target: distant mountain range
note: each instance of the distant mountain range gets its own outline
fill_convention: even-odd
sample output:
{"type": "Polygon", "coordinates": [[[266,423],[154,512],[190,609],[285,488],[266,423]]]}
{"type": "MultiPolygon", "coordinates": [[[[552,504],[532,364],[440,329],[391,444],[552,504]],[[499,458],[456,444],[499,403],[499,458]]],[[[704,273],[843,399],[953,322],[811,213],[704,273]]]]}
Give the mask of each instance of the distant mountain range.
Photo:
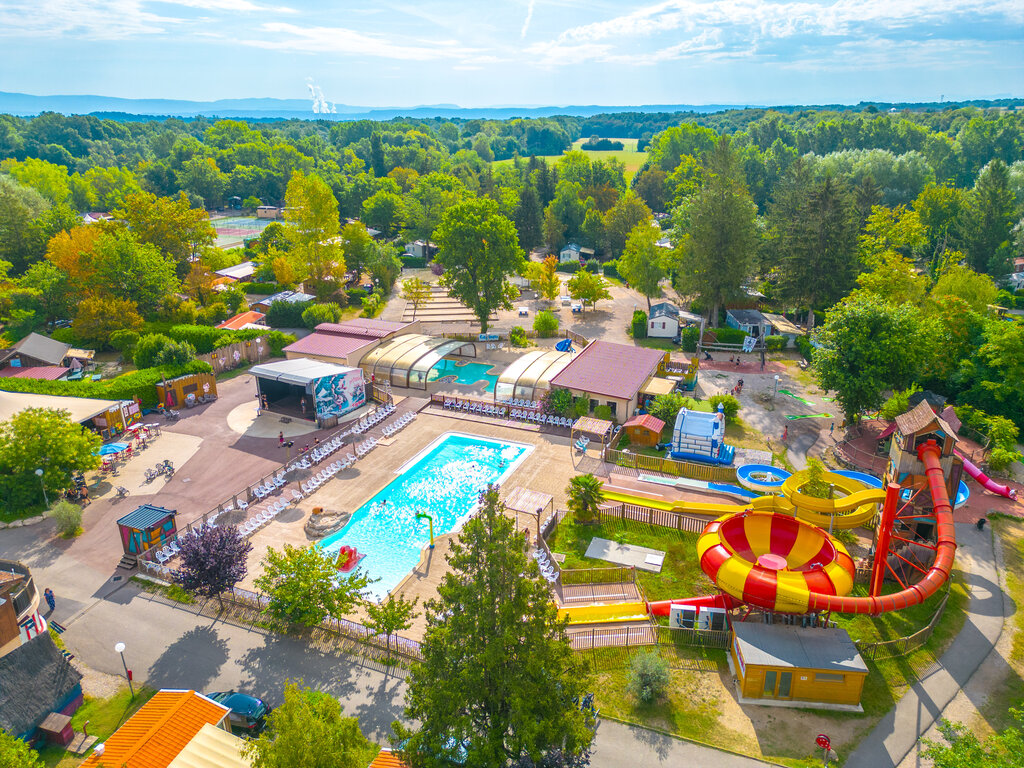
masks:
{"type": "Polygon", "coordinates": [[[337,104],[332,106],[337,111],[329,113],[313,113],[311,100],[262,98],[225,99],[209,102],[166,99],[134,99],[89,95],[61,95],[41,96],[18,93],[0,92],[0,113],[31,116],[47,111],[69,114],[114,113],[133,115],[171,117],[193,117],[202,116],[231,118],[352,120],[359,119],[388,120],[396,117],[486,119],[501,119],[517,117],[546,117],[556,115],[571,115],[585,117],[597,114],[620,112],[670,112],[689,111],[707,113],[742,107],[737,105],[664,105],[620,106],[596,105],[541,106],[502,106],[466,108],[451,104],[423,105],[412,107],[372,107],[337,104]]]}

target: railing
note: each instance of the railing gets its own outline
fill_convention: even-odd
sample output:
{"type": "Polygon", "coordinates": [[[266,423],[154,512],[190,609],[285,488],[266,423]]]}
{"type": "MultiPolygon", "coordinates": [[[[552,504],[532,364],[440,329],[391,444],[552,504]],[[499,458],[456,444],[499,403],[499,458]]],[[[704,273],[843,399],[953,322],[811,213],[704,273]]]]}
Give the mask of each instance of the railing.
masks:
{"type": "Polygon", "coordinates": [[[574,586],[579,585],[635,583],[636,579],[636,573],[634,568],[627,566],[613,566],[608,567],[573,569],[561,569],[561,586],[574,586]]]}
{"type": "Polygon", "coordinates": [[[674,460],[674,459],[606,448],[604,459],[607,463],[629,468],[659,472],[670,475],[711,482],[737,483],[736,469],[731,467],[674,460]]]}
{"type": "Polygon", "coordinates": [[[839,461],[845,464],[850,468],[865,470],[877,474],[884,471],[888,463],[888,456],[868,452],[856,447],[849,440],[844,440],[837,443],[834,447],[834,454],[839,461]]]}
{"type": "Polygon", "coordinates": [[[682,513],[678,513],[635,504],[621,503],[613,505],[605,505],[599,508],[598,514],[604,517],[610,517],[669,528],[684,532],[701,533],[711,520],[711,517],[705,518],[682,513]]]}
{"type": "Polygon", "coordinates": [[[590,651],[603,648],[626,648],[648,646],[683,646],[719,649],[729,649],[731,641],[731,632],[727,630],[711,630],[674,628],[653,624],[633,625],[622,627],[595,627],[574,629],[570,627],[566,632],[571,646],[575,651],[590,651]]]}
{"type": "Polygon", "coordinates": [[[691,629],[687,628],[671,627],[656,625],[656,629],[659,645],[686,646],[698,646],[708,648],[729,649],[731,641],[731,630],[711,630],[695,628],[691,629]]]}
{"type": "Polygon", "coordinates": [[[931,636],[936,625],[942,616],[949,598],[949,582],[947,581],[945,593],[927,625],[911,635],[895,639],[870,643],[856,642],[855,644],[862,656],[868,657],[874,660],[878,658],[891,658],[905,655],[923,646],[931,636]]]}

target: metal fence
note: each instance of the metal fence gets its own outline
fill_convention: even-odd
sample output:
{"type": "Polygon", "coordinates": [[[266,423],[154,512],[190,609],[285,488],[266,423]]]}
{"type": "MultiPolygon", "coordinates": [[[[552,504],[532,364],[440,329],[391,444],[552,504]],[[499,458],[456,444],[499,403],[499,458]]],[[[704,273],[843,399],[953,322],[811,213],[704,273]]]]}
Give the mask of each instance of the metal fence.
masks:
{"type": "Polygon", "coordinates": [[[561,585],[566,586],[601,584],[611,584],[636,583],[636,573],[634,568],[627,566],[612,566],[606,567],[575,569],[561,569],[561,585]]]}
{"type": "Polygon", "coordinates": [[[604,457],[604,461],[618,466],[664,473],[670,475],[711,482],[737,483],[736,468],[681,461],[659,456],[655,456],[606,448],[604,457]]]}
{"type": "Polygon", "coordinates": [[[855,643],[861,655],[873,660],[900,657],[918,649],[926,643],[933,633],[934,629],[944,612],[949,598],[949,584],[947,580],[946,592],[926,626],[911,635],[891,640],[866,643],[859,641],[855,643]]]}
{"type": "Polygon", "coordinates": [[[635,504],[623,503],[604,505],[598,509],[599,516],[616,518],[622,521],[628,520],[649,525],[655,525],[673,529],[683,532],[700,534],[713,518],[709,517],[705,518],[683,513],[678,513],[635,504]]]}
{"type": "Polygon", "coordinates": [[[696,647],[710,649],[729,649],[732,633],[728,630],[710,630],[673,628],[652,623],[622,627],[596,627],[569,629],[567,635],[574,651],[590,651],[607,648],[660,647],[696,647]]]}

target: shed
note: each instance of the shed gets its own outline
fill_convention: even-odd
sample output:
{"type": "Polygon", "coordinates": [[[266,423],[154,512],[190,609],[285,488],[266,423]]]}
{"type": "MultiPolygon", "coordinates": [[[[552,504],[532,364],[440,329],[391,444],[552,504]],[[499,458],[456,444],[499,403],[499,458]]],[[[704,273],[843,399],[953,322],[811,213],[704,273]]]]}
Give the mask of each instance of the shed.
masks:
{"type": "Polygon", "coordinates": [[[805,333],[800,327],[783,316],[778,314],[767,313],[763,313],[764,318],[770,323],[772,334],[784,336],[787,340],[786,346],[790,347],[794,346],[796,338],[801,336],[805,333]]]}
{"type": "Polygon", "coordinates": [[[161,547],[177,534],[175,517],[176,511],[153,505],[145,504],[117,520],[124,553],[131,555],[137,555],[154,547],[161,547]]]}
{"type": "Polygon", "coordinates": [[[579,245],[575,243],[568,243],[559,253],[559,263],[567,263],[580,260],[581,253],[581,249],[579,245]]]}
{"type": "Polygon", "coordinates": [[[194,405],[199,397],[212,396],[217,397],[216,377],[211,373],[193,373],[162,381],[156,385],[158,403],[169,408],[176,408],[186,405],[194,405]]]}
{"type": "Polygon", "coordinates": [[[9,733],[23,739],[31,738],[37,729],[52,712],[70,716],[82,703],[81,675],[71,664],[69,659],[59,650],[48,632],[42,632],[0,658],[0,727],[9,733]]]}
{"type": "Polygon", "coordinates": [[[770,333],[771,326],[768,320],[760,311],[753,309],[729,309],[726,313],[726,322],[727,326],[741,330],[754,337],[759,339],[770,333]]]}
{"type": "Polygon", "coordinates": [[[732,647],[730,655],[741,703],[784,706],[790,702],[800,702],[804,706],[855,711],[863,711],[859,703],[868,668],[846,630],[838,628],[813,628],[755,623],[734,622],[732,647]]]}
{"type": "Polygon", "coordinates": [[[666,423],[649,414],[635,416],[622,425],[631,444],[647,446],[653,446],[661,442],[661,435],[666,423]]]}

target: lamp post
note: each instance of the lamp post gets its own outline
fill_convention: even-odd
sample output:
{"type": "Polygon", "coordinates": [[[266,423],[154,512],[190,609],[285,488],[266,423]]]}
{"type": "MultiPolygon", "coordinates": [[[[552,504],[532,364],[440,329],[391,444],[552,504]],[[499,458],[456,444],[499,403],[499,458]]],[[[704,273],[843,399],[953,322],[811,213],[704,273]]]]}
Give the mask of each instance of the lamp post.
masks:
{"type": "Polygon", "coordinates": [[[37,468],[34,473],[39,477],[44,497],[44,502],[47,508],[49,507],[48,498],[45,488],[45,484],[43,478],[44,472],[42,468],[37,468]]]}
{"type": "Polygon", "coordinates": [[[125,673],[130,689],[131,699],[134,700],[134,691],[132,683],[132,675],[126,664],[124,653],[126,646],[123,642],[118,642],[114,647],[115,652],[119,654],[121,658],[125,673]]]}
{"type": "Polygon", "coordinates": [[[778,390],[780,381],[780,377],[777,373],[774,377],[773,401],[775,400],[778,390]]]}

